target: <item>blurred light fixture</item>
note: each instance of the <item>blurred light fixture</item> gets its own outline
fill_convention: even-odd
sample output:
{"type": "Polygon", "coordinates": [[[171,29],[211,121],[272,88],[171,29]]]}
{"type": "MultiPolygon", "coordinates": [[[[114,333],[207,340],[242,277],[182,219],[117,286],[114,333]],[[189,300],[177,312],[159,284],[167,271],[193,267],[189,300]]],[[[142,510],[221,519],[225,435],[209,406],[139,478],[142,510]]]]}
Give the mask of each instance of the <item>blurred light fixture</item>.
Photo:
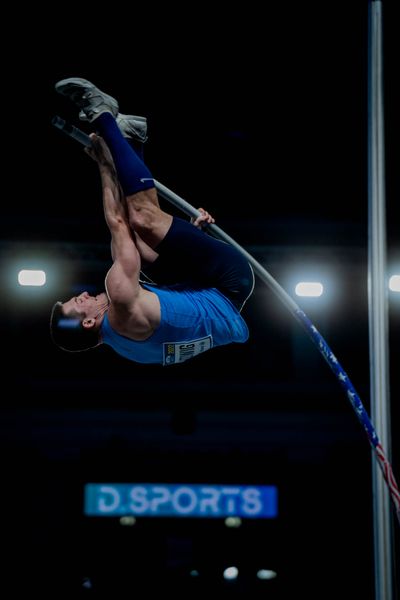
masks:
{"type": "Polygon", "coordinates": [[[297,296],[318,297],[323,294],[323,285],[319,282],[302,281],[297,283],[295,287],[295,292],[297,296]]]}
{"type": "Polygon", "coordinates": [[[257,571],[257,578],[261,580],[268,580],[273,579],[277,577],[277,573],[275,571],[268,569],[261,569],[257,571]]]}
{"type": "Polygon", "coordinates": [[[389,280],[389,289],[394,292],[400,292],[400,275],[394,274],[396,275],[392,275],[389,280]]]}
{"type": "Polygon", "coordinates": [[[227,517],[224,522],[226,527],[233,528],[237,528],[241,526],[242,522],[241,518],[239,517],[227,517]]]}
{"type": "Polygon", "coordinates": [[[233,566],[227,568],[223,571],[223,575],[224,579],[229,580],[233,580],[237,578],[239,573],[238,568],[233,566]]]}
{"type": "Polygon", "coordinates": [[[46,281],[46,273],[42,270],[29,270],[25,269],[18,272],[18,283],[22,286],[41,286],[45,285],[46,281]]]}
{"type": "Polygon", "coordinates": [[[136,517],[127,515],[125,516],[120,517],[120,524],[123,526],[131,526],[135,525],[136,521],[136,517]]]}

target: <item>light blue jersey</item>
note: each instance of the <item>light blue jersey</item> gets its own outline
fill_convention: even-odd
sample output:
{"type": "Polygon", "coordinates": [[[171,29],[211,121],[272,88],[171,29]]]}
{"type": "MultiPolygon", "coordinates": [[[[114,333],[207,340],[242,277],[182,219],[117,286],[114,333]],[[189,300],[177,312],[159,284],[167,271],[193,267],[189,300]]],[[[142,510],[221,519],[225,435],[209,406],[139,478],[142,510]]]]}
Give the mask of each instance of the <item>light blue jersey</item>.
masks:
{"type": "Polygon", "coordinates": [[[199,289],[185,289],[178,286],[170,287],[161,287],[143,284],[144,288],[157,294],[161,308],[161,323],[149,338],[143,341],[136,341],[121,335],[111,328],[107,313],[102,323],[101,330],[102,341],[113,348],[117,353],[132,361],[144,363],[169,365],[183,362],[214,347],[234,343],[243,343],[247,341],[249,333],[246,323],[232,303],[220,292],[215,288],[199,289]]]}

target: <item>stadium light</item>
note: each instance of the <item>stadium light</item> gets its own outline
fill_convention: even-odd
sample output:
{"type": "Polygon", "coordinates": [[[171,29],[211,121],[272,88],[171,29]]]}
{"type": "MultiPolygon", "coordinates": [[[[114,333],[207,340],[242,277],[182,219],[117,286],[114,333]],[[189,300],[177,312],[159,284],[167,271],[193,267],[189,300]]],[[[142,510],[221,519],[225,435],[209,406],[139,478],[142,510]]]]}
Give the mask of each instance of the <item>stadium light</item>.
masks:
{"type": "Polygon", "coordinates": [[[302,281],[297,283],[295,287],[295,292],[297,296],[308,297],[318,297],[322,295],[324,289],[323,284],[319,282],[306,281],[302,281]]]}
{"type": "Polygon", "coordinates": [[[389,289],[394,292],[400,292],[400,275],[396,274],[395,274],[391,276],[389,280],[389,289]]]}
{"type": "Polygon", "coordinates": [[[24,269],[19,271],[18,276],[18,282],[20,286],[37,286],[37,287],[45,285],[46,281],[46,273],[42,270],[32,270],[24,269]]]}

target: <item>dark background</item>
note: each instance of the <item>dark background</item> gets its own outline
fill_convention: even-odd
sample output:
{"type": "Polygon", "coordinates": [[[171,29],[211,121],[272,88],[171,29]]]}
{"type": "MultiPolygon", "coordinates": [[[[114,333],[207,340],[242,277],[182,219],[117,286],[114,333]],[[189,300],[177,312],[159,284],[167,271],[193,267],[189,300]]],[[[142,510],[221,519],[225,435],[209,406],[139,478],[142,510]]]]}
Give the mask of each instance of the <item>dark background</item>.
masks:
{"type": "MultiPolygon", "coordinates": [[[[78,121],[76,108],[53,90],[59,78],[85,77],[118,99],[121,113],[146,115],[150,127],[145,159],[155,178],[195,206],[205,206],[216,218],[218,225],[249,251],[293,297],[295,277],[326,277],[326,295],[319,300],[295,298],[325,338],[354,384],[369,414],[368,290],[367,67],[368,1],[348,3],[274,3],[258,9],[251,5],[230,6],[140,7],[58,7],[52,15],[33,11],[5,19],[13,41],[5,46],[3,131],[5,184],[1,236],[3,379],[1,441],[13,518],[4,510],[4,526],[11,525],[13,575],[3,577],[16,593],[22,586],[56,598],[66,589],[71,597],[132,594],[140,588],[154,594],[170,591],[183,597],[215,591],[227,597],[311,598],[352,597],[374,598],[371,457],[370,445],[342,388],[313,344],[273,292],[260,279],[243,313],[251,330],[248,344],[216,349],[176,368],[139,365],[124,360],[105,347],[79,355],[68,355],[51,345],[48,323],[52,304],[84,289],[98,290],[111,263],[108,230],[104,222],[97,169],[79,145],[51,126],[55,114],[89,132],[91,127],[78,121]],[[273,521],[244,522],[240,530],[228,531],[221,521],[139,520],[135,527],[122,527],[117,520],[85,519],[82,514],[83,484],[90,481],[236,483],[276,484],[279,489],[279,518],[273,521]],[[16,274],[20,268],[45,268],[49,285],[36,289],[17,289],[16,274]],[[221,581],[221,569],[232,563],[239,565],[240,579],[229,585],[221,581]],[[257,582],[254,573],[262,566],[275,569],[279,576],[272,582],[257,582]],[[187,573],[196,567],[201,575],[193,581],[187,573]]],[[[387,239],[389,274],[399,273],[399,133],[397,63],[399,44],[394,2],[384,2],[387,239]]],[[[398,480],[400,470],[398,428],[400,301],[393,292],[389,296],[390,381],[392,404],[392,465],[398,480]]],[[[398,556],[398,524],[393,520],[393,534],[398,556]]]]}

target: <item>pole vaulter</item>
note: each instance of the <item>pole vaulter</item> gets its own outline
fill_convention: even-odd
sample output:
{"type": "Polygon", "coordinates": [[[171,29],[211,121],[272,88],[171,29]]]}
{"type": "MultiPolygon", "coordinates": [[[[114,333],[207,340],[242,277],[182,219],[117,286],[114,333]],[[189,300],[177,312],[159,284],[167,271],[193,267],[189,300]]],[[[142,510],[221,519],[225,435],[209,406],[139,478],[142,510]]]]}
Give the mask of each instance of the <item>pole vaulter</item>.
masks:
{"type": "MultiPolygon", "coordinates": [[[[326,361],[343,388],[354,410],[356,415],[366,434],[382,473],[395,508],[397,517],[400,524],[400,492],[393,473],[391,465],[381,444],[375,429],[361,400],[347,374],[325,340],[311,321],[291,297],[259,262],[226,233],[215,224],[207,225],[207,231],[216,237],[236,247],[247,260],[260,279],[274,292],[304,329],[326,361]]],[[[159,195],[189,216],[195,218],[200,215],[199,211],[182,198],[158,181],[154,180],[159,195]]],[[[83,145],[89,147],[91,143],[90,136],[58,116],[54,116],[52,122],[54,126],[83,145]]]]}

